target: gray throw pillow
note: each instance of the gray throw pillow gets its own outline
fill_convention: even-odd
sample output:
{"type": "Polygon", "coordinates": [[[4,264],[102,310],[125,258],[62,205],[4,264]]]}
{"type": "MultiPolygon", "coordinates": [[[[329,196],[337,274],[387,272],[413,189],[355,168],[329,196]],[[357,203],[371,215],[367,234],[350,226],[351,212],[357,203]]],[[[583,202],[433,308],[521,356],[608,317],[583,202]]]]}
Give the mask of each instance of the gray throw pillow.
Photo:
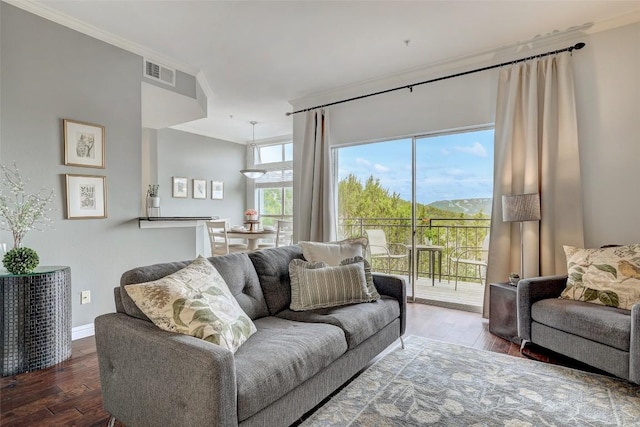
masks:
{"type": "Polygon", "coordinates": [[[364,258],[360,256],[357,256],[352,258],[347,258],[341,261],[341,265],[345,265],[358,263],[362,263],[364,269],[367,287],[368,292],[372,300],[377,300],[380,298],[380,294],[378,293],[373,281],[370,263],[364,258]]]}

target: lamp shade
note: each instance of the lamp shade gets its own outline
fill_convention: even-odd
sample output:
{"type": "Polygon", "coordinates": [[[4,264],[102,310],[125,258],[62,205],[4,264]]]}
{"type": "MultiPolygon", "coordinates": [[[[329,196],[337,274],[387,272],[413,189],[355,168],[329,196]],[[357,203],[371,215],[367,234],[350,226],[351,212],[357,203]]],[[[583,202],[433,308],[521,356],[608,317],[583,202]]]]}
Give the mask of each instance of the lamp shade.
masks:
{"type": "Polygon", "coordinates": [[[502,195],[503,221],[505,222],[513,222],[536,221],[541,220],[539,193],[531,193],[529,194],[522,194],[510,196],[502,195]]]}

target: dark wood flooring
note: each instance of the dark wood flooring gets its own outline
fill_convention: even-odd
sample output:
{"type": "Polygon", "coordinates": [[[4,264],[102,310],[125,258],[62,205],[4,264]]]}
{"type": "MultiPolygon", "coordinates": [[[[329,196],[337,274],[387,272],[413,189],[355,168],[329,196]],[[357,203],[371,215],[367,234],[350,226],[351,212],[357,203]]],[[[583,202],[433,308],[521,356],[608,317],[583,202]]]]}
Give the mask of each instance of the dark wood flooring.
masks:
{"type": "MultiPolygon", "coordinates": [[[[28,426],[106,426],[109,416],[102,408],[98,367],[94,337],[88,337],[73,342],[72,357],[67,361],[43,370],[0,378],[0,427],[28,426]]],[[[408,303],[407,335],[418,335],[424,337],[521,357],[519,346],[489,333],[487,321],[482,319],[480,314],[453,310],[445,308],[414,303],[408,303]]]]}

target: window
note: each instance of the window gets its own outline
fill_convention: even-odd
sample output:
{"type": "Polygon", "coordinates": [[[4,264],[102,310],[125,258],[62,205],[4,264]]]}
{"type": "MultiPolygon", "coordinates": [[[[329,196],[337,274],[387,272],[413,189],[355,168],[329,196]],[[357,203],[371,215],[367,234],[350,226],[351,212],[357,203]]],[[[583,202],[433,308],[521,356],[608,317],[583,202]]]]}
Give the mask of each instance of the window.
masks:
{"type": "Polygon", "coordinates": [[[284,143],[257,145],[254,150],[255,167],[259,166],[266,169],[267,173],[254,181],[255,195],[255,202],[262,219],[263,225],[275,226],[277,218],[291,220],[293,216],[293,143],[289,141],[284,143]]]}

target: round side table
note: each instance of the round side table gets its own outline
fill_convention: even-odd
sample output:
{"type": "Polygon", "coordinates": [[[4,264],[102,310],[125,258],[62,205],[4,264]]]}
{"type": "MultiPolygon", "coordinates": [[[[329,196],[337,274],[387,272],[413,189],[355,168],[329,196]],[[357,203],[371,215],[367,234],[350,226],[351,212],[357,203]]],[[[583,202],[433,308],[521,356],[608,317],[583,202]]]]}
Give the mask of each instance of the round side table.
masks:
{"type": "Polygon", "coordinates": [[[71,276],[69,267],[61,266],[39,266],[33,273],[21,275],[0,274],[0,306],[2,310],[0,314],[0,359],[2,376],[7,376],[48,367],[68,359],[71,355],[71,276]]]}

